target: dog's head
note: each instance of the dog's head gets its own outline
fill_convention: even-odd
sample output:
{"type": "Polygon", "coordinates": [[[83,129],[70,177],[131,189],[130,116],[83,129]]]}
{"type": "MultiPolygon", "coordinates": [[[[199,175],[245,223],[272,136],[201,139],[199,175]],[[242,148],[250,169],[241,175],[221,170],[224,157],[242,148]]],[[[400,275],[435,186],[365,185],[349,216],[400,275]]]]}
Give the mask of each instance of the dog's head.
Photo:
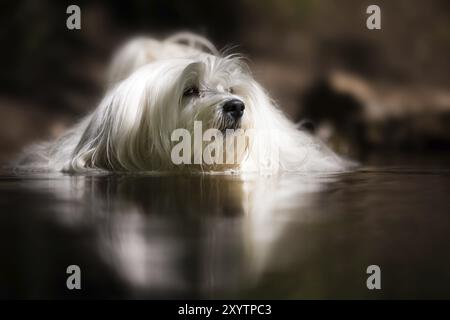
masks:
{"type": "MultiPolygon", "coordinates": [[[[261,115],[270,118],[270,114],[263,110],[269,108],[270,101],[265,93],[252,77],[249,70],[240,58],[234,56],[228,57],[220,57],[209,54],[200,54],[194,57],[162,59],[141,67],[124,80],[113,87],[95,113],[91,121],[94,126],[100,125],[96,133],[88,133],[103,139],[98,145],[102,151],[96,151],[96,155],[102,155],[104,159],[100,162],[114,163],[113,167],[135,167],[139,169],[149,169],[145,165],[158,154],[159,164],[151,164],[151,168],[162,167],[171,162],[170,156],[174,143],[170,138],[175,129],[184,129],[195,135],[195,123],[201,123],[203,132],[209,129],[216,129],[224,137],[230,135],[230,130],[253,128],[257,119],[261,123],[270,119],[261,119],[261,115]]],[[[193,154],[195,145],[191,149],[193,154]]]]}
{"type": "Polygon", "coordinates": [[[245,119],[244,114],[248,113],[243,96],[248,89],[241,88],[243,84],[248,83],[249,75],[248,69],[238,56],[221,57],[215,47],[206,38],[190,33],[179,33],[162,41],[158,41],[150,38],[137,38],[130,41],[117,51],[109,69],[109,84],[116,84],[128,78],[145,65],[149,65],[144,72],[135,74],[136,81],[150,81],[149,87],[155,87],[161,84],[158,90],[150,90],[156,93],[152,98],[159,98],[158,102],[154,101],[156,106],[170,108],[169,104],[178,104],[175,110],[171,110],[171,118],[179,115],[177,124],[179,128],[192,126],[192,121],[202,121],[204,128],[216,128],[223,132],[229,129],[237,129],[245,126],[245,119]],[[168,97],[164,96],[164,92],[168,92],[168,97]]]}
{"type": "Polygon", "coordinates": [[[177,127],[182,128],[191,129],[193,125],[194,121],[201,121],[204,129],[214,128],[219,130],[224,133],[231,129],[234,130],[242,128],[247,128],[251,126],[251,116],[252,110],[248,84],[252,80],[244,64],[237,58],[221,58],[209,56],[194,62],[188,62],[180,74],[174,89],[172,92],[176,94],[178,99],[175,113],[178,113],[177,120],[177,127]]]}
{"type": "Polygon", "coordinates": [[[155,130],[153,134],[169,136],[173,130],[183,128],[192,131],[196,121],[201,122],[203,130],[214,128],[225,134],[231,130],[252,128],[257,107],[261,102],[261,98],[266,98],[265,94],[259,85],[253,79],[247,67],[239,57],[219,57],[207,54],[203,54],[193,58],[181,58],[160,60],[142,67],[119,85],[111,92],[118,97],[113,100],[113,108],[123,109],[119,114],[125,115],[130,119],[134,114],[132,127],[136,128],[140,125],[148,126],[155,130]]]}

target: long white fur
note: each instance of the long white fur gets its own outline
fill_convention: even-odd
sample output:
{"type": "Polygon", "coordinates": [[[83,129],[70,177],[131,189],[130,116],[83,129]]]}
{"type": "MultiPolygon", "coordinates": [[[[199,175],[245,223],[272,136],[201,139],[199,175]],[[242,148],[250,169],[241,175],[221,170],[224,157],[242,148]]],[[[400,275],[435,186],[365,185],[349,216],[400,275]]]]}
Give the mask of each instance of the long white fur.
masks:
{"type": "Polygon", "coordinates": [[[101,102],[93,112],[55,141],[34,145],[28,148],[16,164],[16,168],[52,170],[70,172],[87,172],[93,170],[105,170],[125,172],[134,171],[168,171],[181,170],[257,172],[273,173],[283,171],[309,172],[314,171],[341,171],[349,168],[350,163],[338,156],[317,139],[304,132],[297,130],[296,126],[286,118],[273,102],[267,93],[254,79],[246,66],[238,56],[221,57],[209,41],[196,35],[184,34],[162,41],[142,38],[132,41],[119,51],[111,66],[109,82],[110,88],[101,102]],[[174,143],[170,138],[174,129],[184,128],[192,132],[194,121],[202,121],[204,130],[216,126],[220,121],[222,104],[233,97],[245,102],[245,110],[242,120],[242,129],[251,129],[258,134],[246,148],[246,155],[241,162],[231,166],[175,165],[170,156],[174,143]],[[183,98],[184,89],[192,84],[199,85],[202,93],[199,98],[183,98]],[[187,44],[180,44],[184,39],[187,44]]]}
{"type": "Polygon", "coordinates": [[[144,37],[138,37],[133,39],[128,42],[118,51],[114,57],[108,73],[108,81],[110,85],[114,84],[124,79],[140,67],[144,65],[158,60],[194,56],[204,53],[209,53],[218,56],[219,52],[211,42],[201,36],[187,32],[181,32],[173,35],[161,41],[152,38],[144,37]]]}

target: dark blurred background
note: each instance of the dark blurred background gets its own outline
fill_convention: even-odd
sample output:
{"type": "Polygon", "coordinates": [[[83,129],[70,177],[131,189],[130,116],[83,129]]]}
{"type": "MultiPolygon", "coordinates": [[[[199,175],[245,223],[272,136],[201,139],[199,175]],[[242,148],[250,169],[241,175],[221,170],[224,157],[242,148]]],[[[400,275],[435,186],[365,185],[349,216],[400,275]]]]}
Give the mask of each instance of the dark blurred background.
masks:
{"type": "Polygon", "coordinates": [[[121,1],[3,1],[0,7],[0,36],[2,48],[0,54],[0,162],[9,159],[26,144],[37,139],[47,139],[58,135],[75,121],[94,108],[104,92],[104,73],[112,54],[125,40],[137,35],[147,35],[161,38],[178,31],[192,31],[210,38],[220,49],[229,48],[246,56],[255,75],[293,121],[302,123],[340,152],[367,162],[381,155],[439,154],[450,150],[450,4],[448,0],[343,1],[321,0],[265,0],[189,1],[181,0],[121,1]],[[381,7],[382,30],[367,30],[366,25],[366,7],[374,3],[381,7]],[[66,25],[66,9],[71,3],[81,7],[81,30],[67,30],[66,25]]]}

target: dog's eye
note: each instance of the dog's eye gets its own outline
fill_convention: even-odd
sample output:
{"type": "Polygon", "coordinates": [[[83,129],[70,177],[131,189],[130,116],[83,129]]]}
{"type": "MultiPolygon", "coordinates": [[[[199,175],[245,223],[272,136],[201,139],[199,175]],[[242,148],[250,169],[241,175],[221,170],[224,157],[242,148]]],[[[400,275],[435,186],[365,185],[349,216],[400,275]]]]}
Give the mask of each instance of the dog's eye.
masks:
{"type": "Polygon", "coordinates": [[[188,97],[199,96],[199,92],[200,94],[198,87],[193,86],[186,89],[185,90],[183,93],[183,95],[184,97],[188,97]]]}
{"type": "Polygon", "coordinates": [[[234,89],[230,87],[228,90],[228,91],[230,94],[234,94],[234,89]]]}

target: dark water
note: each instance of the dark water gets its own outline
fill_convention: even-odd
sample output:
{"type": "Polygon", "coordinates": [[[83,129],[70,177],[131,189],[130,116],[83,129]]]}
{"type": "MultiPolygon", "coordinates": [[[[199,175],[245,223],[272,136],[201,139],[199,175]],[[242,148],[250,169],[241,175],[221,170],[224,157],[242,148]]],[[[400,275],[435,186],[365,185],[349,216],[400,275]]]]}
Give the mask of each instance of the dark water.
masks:
{"type": "Polygon", "coordinates": [[[327,175],[285,175],[273,177],[239,176],[102,175],[86,176],[50,175],[14,175],[5,171],[0,179],[0,297],[28,298],[329,298],[450,298],[450,172],[445,165],[420,163],[416,165],[366,167],[351,173],[327,175]],[[66,267],[73,264],[80,265],[82,290],[69,291],[66,287],[66,267]],[[373,264],[381,267],[381,291],[371,291],[366,288],[366,267],[373,264]]]}

